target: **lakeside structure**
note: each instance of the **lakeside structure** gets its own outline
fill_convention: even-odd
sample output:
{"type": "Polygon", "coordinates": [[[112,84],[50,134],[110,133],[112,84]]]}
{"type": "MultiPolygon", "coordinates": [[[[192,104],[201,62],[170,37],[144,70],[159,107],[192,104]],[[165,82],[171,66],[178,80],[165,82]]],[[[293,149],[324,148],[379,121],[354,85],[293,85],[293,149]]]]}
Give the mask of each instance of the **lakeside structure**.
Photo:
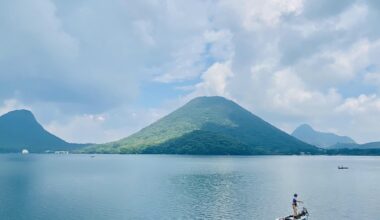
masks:
{"type": "Polygon", "coordinates": [[[69,151],[55,151],[54,154],[65,154],[63,155],[69,154],[69,151]]]}

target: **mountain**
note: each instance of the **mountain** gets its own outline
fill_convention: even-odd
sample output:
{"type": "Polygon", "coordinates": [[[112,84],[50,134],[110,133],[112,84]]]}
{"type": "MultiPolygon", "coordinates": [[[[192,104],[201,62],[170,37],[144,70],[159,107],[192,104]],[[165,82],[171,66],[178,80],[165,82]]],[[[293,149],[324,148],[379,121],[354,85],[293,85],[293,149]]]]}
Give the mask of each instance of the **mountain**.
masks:
{"type": "Polygon", "coordinates": [[[319,149],[303,142],[278,129],[235,103],[222,97],[200,97],[192,100],[182,107],[147,127],[128,137],[115,142],[99,145],[92,146],[81,152],[94,153],[139,153],[178,154],[235,155],[276,154],[298,154],[302,152],[311,153],[316,153],[319,149]]]}
{"type": "Polygon", "coordinates": [[[83,146],[84,145],[67,143],[67,142],[55,136],[44,129],[37,121],[31,111],[25,110],[15,110],[0,116],[0,152],[21,152],[22,149],[27,149],[31,152],[43,152],[49,150],[69,150],[83,146]]]}
{"type": "Polygon", "coordinates": [[[304,124],[295,129],[292,135],[300,140],[310,144],[313,145],[323,148],[330,148],[330,147],[339,143],[344,143],[355,144],[355,141],[349,137],[345,136],[341,136],[331,133],[327,133],[314,130],[310,125],[304,124]]]}
{"type": "Polygon", "coordinates": [[[340,155],[365,156],[380,156],[380,148],[362,149],[354,148],[350,149],[344,148],[340,148],[342,149],[328,149],[322,154],[331,155],[340,155]]]}
{"type": "Polygon", "coordinates": [[[380,142],[371,142],[369,143],[362,144],[350,143],[338,143],[332,146],[331,145],[331,149],[380,149],[380,142]]]}

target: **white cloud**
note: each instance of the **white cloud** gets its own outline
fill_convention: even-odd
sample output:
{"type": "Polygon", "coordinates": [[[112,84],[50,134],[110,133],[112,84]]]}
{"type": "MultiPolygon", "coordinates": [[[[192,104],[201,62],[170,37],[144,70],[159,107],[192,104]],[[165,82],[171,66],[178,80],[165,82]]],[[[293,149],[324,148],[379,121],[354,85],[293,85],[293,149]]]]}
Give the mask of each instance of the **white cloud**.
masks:
{"type": "Polygon", "coordinates": [[[352,6],[341,14],[338,15],[335,20],[330,21],[330,24],[334,26],[338,30],[349,30],[356,27],[358,25],[362,24],[366,22],[366,17],[368,13],[368,6],[364,4],[353,4],[352,6]]]}
{"type": "Polygon", "coordinates": [[[231,41],[233,37],[232,33],[228,30],[205,30],[201,35],[190,40],[182,45],[182,47],[172,53],[173,61],[166,64],[163,69],[168,71],[159,75],[154,79],[157,81],[167,83],[179,81],[191,80],[199,76],[209,64],[210,61],[215,62],[228,60],[232,58],[234,54],[234,47],[231,41]]]}
{"type": "Polygon", "coordinates": [[[224,61],[232,59],[234,55],[235,51],[234,45],[233,42],[233,35],[230,30],[226,29],[222,29],[224,30],[219,30],[217,31],[213,30],[209,30],[205,31],[203,35],[205,40],[205,44],[209,47],[207,52],[209,57],[210,57],[214,60],[223,62],[224,61]]]}
{"type": "Polygon", "coordinates": [[[202,81],[195,86],[195,91],[190,95],[191,97],[202,96],[221,96],[230,97],[227,89],[228,85],[228,82],[234,75],[230,68],[230,63],[214,63],[211,67],[204,72],[201,77],[202,81]]]}
{"type": "Polygon", "coordinates": [[[159,75],[154,79],[159,82],[168,83],[178,81],[183,81],[193,79],[198,76],[204,67],[203,55],[205,46],[204,39],[201,37],[196,37],[191,39],[180,48],[175,51],[171,54],[173,61],[170,61],[164,65],[162,71],[166,72],[159,72],[159,75]]]}
{"type": "Polygon", "coordinates": [[[30,107],[24,105],[19,102],[18,100],[14,99],[8,99],[3,101],[2,105],[0,105],[0,116],[11,111],[21,109],[29,109],[30,111],[30,107]]]}
{"type": "Polygon", "coordinates": [[[335,89],[331,89],[324,93],[320,91],[309,88],[299,76],[290,69],[275,70],[268,66],[256,66],[252,68],[251,78],[252,86],[249,92],[251,95],[256,111],[270,112],[274,112],[278,115],[283,115],[303,117],[313,117],[322,116],[327,113],[328,109],[334,106],[342,99],[335,89]]]}
{"type": "Polygon", "coordinates": [[[365,82],[370,83],[368,84],[372,84],[379,85],[380,87],[380,72],[370,72],[366,74],[364,78],[365,82]]]}
{"type": "Polygon", "coordinates": [[[376,94],[368,95],[363,94],[359,96],[354,98],[347,98],[344,102],[344,103],[337,107],[336,110],[338,112],[344,112],[355,115],[356,114],[367,114],[371,116],[375,114],[380,114],[380,99],[376,94]]]}
{"type": "Polygon", "coordinates": [[[87,115],[78,115],[71,118],[68,122],[64,123],[57,121],[52,121],[46,125],[46,129],[58,136],[66,140],[66,141],[75,142],[86,143],[97,142],[105,140],[109,140],[113,139],[117,137],[117,132],[113,131],[110,133],[104,129],[102,125],[105,121],[99,120],[99,117],[103,117],[105,116],[87,115]]]}
{"type": "Polygon", "coordinates": [[[339,85],[340,83],[344,83],[354,79],[356,75],[366,68],[370,63],[369,56],[369,51],[373,45],[368,40],[360,39],[360,40],[348,48],[339,49],[333,48],[325,50],[315,53],[312,57],[308,57],[300,60],[295,69],[299,76],[309,83],[310,85],[323,87],[328,86],[339,85]]]}
{"type": "Polygon", "coordinates": [[[77,115],[68,118],[58,117],[56,120],[52,120],[44,124],[47,130],[68,141],[76,143],[101,143],[113,141],[123,138],[133,133],[164,116],[168,112],[164,109],[155,108],[147,109],[124,107],[123,108],[119,108],[109,112],[101,114],[87,114],[77,115]]]}
{"type": "MultiPolygon", "coordinates": [[[[173,104],[157,112],[167,112],[192,97],[199,95],[222,95],[233,99],[274,124],[288,130],[303,122],[314,122],[318,127],[354,135],[357,131],[361,139],[373,139],[379,131],[361,110],[371,115],[375,114],[380,89],[379,76],[380,60],[380,30],[378,24],[380,12],[375,1],[271,0],[205,1],[201,0],[135,1],[129,0],[105,2],[99,1],[66,1],[38,0],[31,2],[16,0],[10,2],[0,2],[0,29],[2,36],[0,43],[0,72],[1,76],[0,101],[9,100],[1,108],[2,112],[25,106],[30,107],[50,129],[71,141],[99,142],[127,135],[155,119],[149,107],[136,106],[135,102],[146,81],[160,82],[165,89],[152,89],[152,93],[163,93],[159,97],[181,97],[172,99],[173,104]],[[372,129],[367,135],[345,125],[346,121],[372,129]]],[[[157,103],[168,101],[163,98],[157,103]]],[[[142,100],[147,104],[151,100],[142,100]]]]}
{"type": "Polygon", "coordinates": [[[345,135],[349,135],[353,137],[361,143],[373,141],[379,141],[378,136],[379,134],[378,123],[380,120],[380,98],[375,94],[367,95],[363,94],[356,97],[351,97],[344,100],[334,111],[334,116],[331,120],[330,124],[335,127],[344,132],[345,135]]]}
{"type": "Polygon", "coordinates": [[[339,101],[340,97],[336,90],[332,89],[325,93],[319,91],[315,91],[308,89],[302,81],[295,74],[288,70],[284,70],[282,71],[276,72],[271,80],[273,82],[273,86],[268,89],[268,98],[272,97],[272,107],[277,109],[281,109],[300,116],[304,115],[315,116],[319,115],[327,106],[332,106],[339,101]]]}
{"type": "Polygon", "coordinates": [[[281,17],[287,15],[292,14],[296,15],[300,14],[303,8],[303,0],[291,0],[287,1],[275,0],[265,0],[243,1],[245,0],[233,1],[223,0],[220,4],[224,7],[232,9],[240,19],[244,28],[250,30],[264,26],[274,26],[281,22],[281,17]]]}

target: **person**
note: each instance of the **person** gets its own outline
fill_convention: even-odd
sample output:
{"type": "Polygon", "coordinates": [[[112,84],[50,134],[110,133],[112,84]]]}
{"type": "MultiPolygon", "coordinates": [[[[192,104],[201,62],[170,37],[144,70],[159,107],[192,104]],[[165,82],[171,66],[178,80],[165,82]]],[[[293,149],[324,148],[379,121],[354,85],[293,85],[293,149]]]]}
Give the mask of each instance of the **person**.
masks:
{"type": "Polygon", "coordinates": [[[296,198],[299,196],[296,194],[295,193],[292,201],[293,214],[294,212],[293,216],[296,218],[298,214],[298,212],[297,207],[298,209],[298,203],[304,203],[296,198]]]}

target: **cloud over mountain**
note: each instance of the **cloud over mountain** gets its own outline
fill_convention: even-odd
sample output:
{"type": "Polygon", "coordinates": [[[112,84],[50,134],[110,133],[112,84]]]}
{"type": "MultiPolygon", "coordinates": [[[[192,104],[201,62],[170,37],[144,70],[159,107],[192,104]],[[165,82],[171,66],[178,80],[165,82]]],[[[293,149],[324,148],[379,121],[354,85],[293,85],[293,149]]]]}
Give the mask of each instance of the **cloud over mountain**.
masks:
{"type": "Polygon", "coordinates": [[[89,122],[88,130],[93,130],[96,137],[123,137],[157,118],[156,113],[161,114],[168,112],[196,95],[223,95],[237,101],[254,112],[260,114],[274,124],[289,131],[302,122],[309,122],[323,129],[347,134],[362,142],[375,141],[380,131],[375,122],[380,120],[379,95],[380,50],[379,3],[373,0],[358,0],[340,1],[296,0],[284,1],[272,0],[204,1],[144,0],[140,1],[118,0],[104,2],[83,0],[75,1],[38,0],[31,2],[15,0],[10,2],[0,2],[0,74],[1,78],[0,95],[0,109],[9,107],[10,102],[33,109],[43,123],[68,140],[85,142],[102,141],[90,134],[82,141],[76,134],[75,128],[84,121],[89,121],[88,115],[109,115],[104,121],[89,122]],[[133,117],[135,112],[146,112],[147,116],[133,117]],[[107,131],[116,135],[106,135],[107,131]],[[159,103],[152,106],[146,103],[159,103]],[[121,119],[118,115],[127,115],[121,119]]]}

